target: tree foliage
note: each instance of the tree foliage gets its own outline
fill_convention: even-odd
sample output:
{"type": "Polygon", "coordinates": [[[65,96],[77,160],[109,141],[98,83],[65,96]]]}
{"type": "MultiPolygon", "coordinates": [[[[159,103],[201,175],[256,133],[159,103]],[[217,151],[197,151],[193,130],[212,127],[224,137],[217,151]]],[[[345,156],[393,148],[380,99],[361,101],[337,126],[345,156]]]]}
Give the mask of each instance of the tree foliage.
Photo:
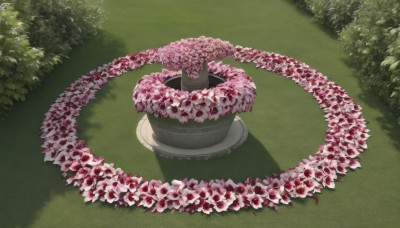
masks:
{"type": "Polygon", "coordinates": [[[38,81],[38,72],[40,68],[43,55],[42,51],[31,46],[28,39],[26,29],[24,25],[17,17],[18,14],[11,6],[0,9],[0,116],[2,116],[6,110],[10,108],[15,101],[25,100],[29,87],[38,81]]]}
{"type": "Polygon", "coordinates": [[[307,5],[309,9],[313,14],[316,21],[326,26],[334,32],[338,33],[347,25],[352,22],[354,13],[359,7],[362,0],[305,0],[307,5]]]}
{"type": "Polygon", "coordinates": [[[400,116],[400,2],[397,0],[377,0],[375,1],[366,1],[361,5],[360,9],[356,11],[354,21],[347,27],[343,31],[340,35],[344,48],[349,55],[351,60],[356,68],[358,74],[366,85],[379,94],[390,106],[397,116],[400,116]]]}
{"type": "Polygon", "coordinates": [[[91,0],[0,0],[1,7],[0,12],[1,16],[0,21],[0,110],[0,116],[5,114],[5,110],[10,108],[14,101],[24,100],[27,93],[41,78],[45,74],[53,69],[54,65],[62,61],[63,57],[67,56],[72,47],[83,43],[83,41],[95,35],[100,28],[104,14],[100,6],[91,0]]]}

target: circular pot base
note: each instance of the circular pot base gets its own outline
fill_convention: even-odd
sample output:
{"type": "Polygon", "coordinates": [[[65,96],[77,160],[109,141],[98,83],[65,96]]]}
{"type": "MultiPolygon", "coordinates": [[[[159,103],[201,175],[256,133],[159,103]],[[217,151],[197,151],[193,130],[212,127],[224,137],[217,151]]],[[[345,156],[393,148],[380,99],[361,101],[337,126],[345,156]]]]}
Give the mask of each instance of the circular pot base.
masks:
{"type": "Polygon", "coordinates": [[[173,158],[181,160],[207,160],[214,157],[220,157],[224,155],[229,154],[235,149],[241,145],[246,140],[248,135],[248,131],[246,126],[240,117],[236,116],[228,132],[226,137],[220,142],[212,146],[196,149],[187,149],[170,146],[158,141],[154,136],[153,131],[146,114],[139,122],[136,131],[137,137],[142,144],[147,148],[157,153],[162,157],[169,158],[173,158]]]}

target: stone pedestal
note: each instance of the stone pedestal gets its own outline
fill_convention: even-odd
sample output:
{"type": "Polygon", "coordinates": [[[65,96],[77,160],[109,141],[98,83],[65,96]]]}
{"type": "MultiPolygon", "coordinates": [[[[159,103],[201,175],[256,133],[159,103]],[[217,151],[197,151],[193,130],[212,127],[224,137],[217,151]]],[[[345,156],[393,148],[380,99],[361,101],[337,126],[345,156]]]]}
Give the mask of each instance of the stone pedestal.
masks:
{"type": "Polygon", "coordinates": [[[178,147],[172,146],[161,142],[154,136],[154,132],[152,128],[146,114],[141,120],[140,120],[136,130],[137,137],[142,144],[147,148],[157,153],[161,156],[167,158],[172,158],[180,160],[205,160],[216,157],[220,157],[227,154],[231,153],[235,149],[244,143],[248,136],[248,131],[243,121],[237,116],[235,118],[227,133],[225,138],[221,141],[213,145],[206,147],[194,149],[189,149],[181,148],[178,144],[178,147]]]}
{"type": "Polygon", "coordinates": [[[187,75],[184,69],[182,69],[181,88],[182,90],[191,92],[192,91],[197,90],[201,90],[205,88],[209,88],[208,68],[207,63],[204,63],[203,68],[199,73],[199,77],[197,78],[192,78],[187,75]]]}
{"type": "Polygon", "coordinates": [[[195,149],[208,147],[218,143],[225,138],[229,129],[232,124],[235,114],[231,114],[221,117],[217,120],[206,120],[202,123],[198,123],[192,120],[187,123],[183,124],[176,120],[161,118],[157,118],[150,114],[147,114],[147,118],[151,124],[154,135],[155,138],[159,141],[170,146],[188,149],[195,149]]]}

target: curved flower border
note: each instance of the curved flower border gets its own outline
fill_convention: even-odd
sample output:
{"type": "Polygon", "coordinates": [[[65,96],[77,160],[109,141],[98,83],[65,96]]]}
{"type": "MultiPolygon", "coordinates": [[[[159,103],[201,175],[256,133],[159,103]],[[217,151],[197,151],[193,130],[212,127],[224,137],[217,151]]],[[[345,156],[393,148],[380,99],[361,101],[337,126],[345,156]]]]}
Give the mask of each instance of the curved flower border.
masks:
{"type": "Polygon", "coordinates": [[[320,146],[316,153],[300,162],[297,167],[264,178],[248,179],[243,182],[235,183],[231,180],[220,180],[200,181],[192,179],[174,180],[169,184],[156,180],[146,180],[141,177],[127,174],[119,168],[114,168],[113,164],[105,163],[103,158],[95,156],[82,140],[77,137],[76,119],[80,112],[81,108],[85,106],[108,80],[125,72],[155,62],[158,58],[156,49],[145,51],[118,59],[83,76],[69,86],[58,98],[45,115],[41,131],[45,161],[50,161],[59,166],[68,183],[77,186],[84,197],[84,202],[94,202],[98,200],[121,206],[140,206],[158,213],[168,209],[176,209],[180,211],[210,213],[251,207],[256,209],[267,206],[277,209],[279,204],[290,204],[292,198],[304,198],[321,192],[324,187],[333,188],[338,175],[344,175],[350,170],[361,166],[357,158],[367,147],[365,140],[370,136],[360,109],[341,87],[307,65],[289,57],[254,49],[237,46],[234,55],[235,59],[242,62],[254,62],[256,66],[291,79],[312,94],[326,114],[325,117],[328,124],[327,134],[325,138],[326,144],[320,146]]]}
{"type": "Polygon", "coordinates": [[[159,49],[159,59],[161,63],[165,67],[170,70],[177,71],[182,69],[188,76],[193,78],[197,78],[205,63],[217,59],[221,59],[227,56],[233,56],[235,48],[230,42],[219,39],[216,39],[209,37],[202,36],[197,38],[192,38],[182,39],[178,41],[173,42],[159,49]]]}
{"type": "Polygon", "coordinates": [[[143,76],[138,82],[133,93],[133,100],[137,111],[150,113],[157,117],[161,117],[173,119],[177,119],[182,123],[186,123],[191,120],[202,123],[205,119],[215,120],[222,116],[233,113],[247,112],[252,110],[251,109],[256,97],[256,86],[250,77],[245,73],[243,69],[235,68],[221,63],[210,62],[208,65],[209,73],[225,78],[227,80],[213,88],[192,91],[192,92],[177,90],[169,87],[164,84],[165,80],[171,77],[179,75],[179,72],[173,71],[163,70],[163,72],[143,76]]]}

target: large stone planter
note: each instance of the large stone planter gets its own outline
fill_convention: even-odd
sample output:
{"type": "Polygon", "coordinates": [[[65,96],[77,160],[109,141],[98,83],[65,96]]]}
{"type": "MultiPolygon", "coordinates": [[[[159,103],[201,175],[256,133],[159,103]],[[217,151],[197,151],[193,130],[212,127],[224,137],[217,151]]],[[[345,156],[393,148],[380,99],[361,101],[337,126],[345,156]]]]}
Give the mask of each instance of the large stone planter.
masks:
{"type": "Polygon", "coordinates": [[[175,147],[189,149],[205,148],[217,144],[225,138],[230,128],[235,117],[235,114],[230,114],[220,118],[217,120],[207,120],[202,123],[198,123],[193,121],[183,124],[176,120],[161,118],[157,118],[150,114],[146,114],[150,123],[156,139],[165,144],[175,147]]]}
{"type": "MultiPolygon", "coordinates": [[[[225,138],[230,128],[235,117],[235,114],[231,114],[221,117],[217,120],[206,120],[202,123],[198,123],[192,120],[187,123],[183,124],[176,120],[164,118],[156,118],[151,114],[147,114],[148,119],[154,132],[154,136],[158,141],[171,146],[188,149],[195,149],[208,147],[217,144],[225,138]]],[[[215,75],[209,74],[207,80],[202,81],[207,81],[206,86],[213,87],[225,81],[225,79],[215,75]]],[[[163,82],[168,86],[175,89],[181,89],[181,76],[173,77],[163,82]]]]}

